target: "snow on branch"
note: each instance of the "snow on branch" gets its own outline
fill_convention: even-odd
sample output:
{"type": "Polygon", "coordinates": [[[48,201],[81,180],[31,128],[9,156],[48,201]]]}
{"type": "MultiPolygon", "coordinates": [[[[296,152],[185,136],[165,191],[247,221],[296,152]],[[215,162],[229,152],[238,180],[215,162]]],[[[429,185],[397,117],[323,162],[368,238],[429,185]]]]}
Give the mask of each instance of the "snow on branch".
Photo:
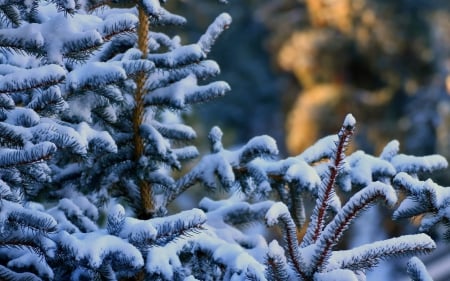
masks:
{"type": "Polygon", "coordinates": [[[32,133],[35,141],[49,141],[53,143],[60,148],[65,148],[69,149],[72,153],[80,155],[86,155],[88,147],[88,143],[86,139],[83,139],[77,131],[71,127],[60,124],[54,122],[50,119],[41,119],[41,123],[35,127],[29,128],[32,133]]]}
{"type": "Polygon", "coordinates": [[[418,174],[429,173],[447,168],[448,164],[446,159],[440,155],[418,156],[414,156],[408,155],[400,154],[393,157],[391,161],[392,165],[395,167],[398,172],[405,172],[411,174],[418,174]]]}
{"type": "Polygon", "coordinates": [[[347,157],[347,161],[350,167],[351,171],[351,181],[353,185],[364,187],[374,181],[390,182],[390,180],[397,172],[393,165],[387,161],[377,157],[373,156],[367,154],[362,151],[357,151],[347,157]]]}
{"type": "Polygon", "coordinates": [[[333,252],[328,266],[324,270],[328,271],[333,268],[349,269],[352,270],[370,269],[376,266],[381,261],[385,259],[397,256],[416,255],[416,254],[427,253],[436,248],[435,242],[426,234],[414,234],[412,235],[405,235],[395,238],[375,242],[357,247],[350,250],[339,251],[333,252]]]}
{"type": "Polygon", "coordinates": [[[128,240],[134,245],[139,248],[146,248],[154,246],[163,246],[176,239],[180,239],[184,236],[188,236],[201,229],[206,220],[205,214],[200,209],[194,209],[189,211],[185,211],[175,215],[162,218],[156,218],[148,220],[140,220],[128,217],[126,219],[123,215],[123,210],[119,207],[115,207],[108,219],[108,230],[112,233],[117,233],[118,236],[128,240]]]}
{"type": "Polygon", "coordinates": [[[283,248],[280,246],[276,240],[275,240],[270,243],[266,259],[266,267],[267,265],[266,276],[268,280],[289,281],[289,269],[283,248]]]}
{"type": "Polygon", "coordinates": [[[191,75],[179,81],[168,86],[169,87],[160,88],[152,92],[152,94],[146,96],[144,101],[146,106],[157,106],[178,109],[182,109],[191,104],[201,103],[224,95],[228,91],[230,90],[230,86],[225,82],[222,81],[212,82],[206,85],[197,85],[197,80],[195,76],[191,75]]]}
{"type": "MultiPolygon", "coordinates": [[[[89,212],[89,209],[86,209],[86,202],[81,202],[82,198],[86,201],[85,197],[79,197],[72,200],[67,198],[60,199],[58,203],[55,207],[48,209],[47,212],[51,215],[57,220],[58,224],[58,230],[61,231],[63,230],[69,233],[82,232],[88,232],[95,231],[99,228],[96,224],[96,220],[98,219],[98,213],[94,212],[93,214],[89,212]]],[[[92,203],[88,203],[90,206],[92,210],[92,203]]],[[[95,210],[97,209],[93,208],[95,210]]]]}
{"type": "Polygon", "coordinates": [[[325,266],[333,248],[340,240],[344,232],[349,226],[354,219],[374,201],[379,198],[385,199],[389,206],[393,206],[397,202],[397,197],[394,190],[391,186],[379,182],[375,182],[370,184],[366,187],[351,197],[349,200],[326,227],[319,237],[316,246],[315,253],[313,257],[313,271],[319,269],[319,272],[325,266]]]}
{"type": "Polygon", "coordinates": [[[136,26],[138,23],[138,19],[135,15],[127,13],[122,14],[118,14],[107,17],[105,21],[103,21],[102,25],[98,28],[103,39],[103,40],[108,41],[117,36],[118,35],[129,34],[135,32],[136,26]]]}
{"type": "Polygon", "coordinates": [[[250,204],[246,202],[239,202],[223,200],[224,201],[214,201],[208,198],[204,198],[199,202],[199,207],[206,212],[209,224],[218,226],[224,223],[235,226],[248,224],[250,223],[264,220],[266,214],[274,202],[269,200],[261,202],[250,204]]]}
{"type": "Polygon", "coordinates": [[[208,53],[210,52],[212,46],[216,40],[224,30],[228,28],[232,21],[232,19],[230,15],[226,13],[222,13],[222,14],[218,16],[215,20],[208,28],[204,35],[202,35],[197,44],[198,44],[203,52],[208,53]]]}
{"type": "Polygon", "coordinates": [[[387,161],[391,161],[393,157],[397,155],[400,149],[400,143],[396,140],[392,140],[384,147],[382,153],[380,154],[380,158],[387,161]]]}
{"type": "Polygon", "coordinates": [[[16,229],[19,227],[35,234],[46,233],[52,232],[56,230],[57,222],[49,215],[45,213],[23,208],[19,203],[10,202],[5,200],[0,199],[1,204],[0,215],[0,226],[3,231],[11,229],[16,229]]]}
{"type": "MultiPolygon", "coordinates": [[[[61,56],[73,60],[80,61],[84,61],[88,59],[92,54],[97,49],[102,46],[103,42],[101,35],[96,31],[87,31],[89,32],[75,33],[71,37],[66,39],[62,45],[59,51],[61,56]]],[[[58,59],[55,53],[48,53],[51,55],[55,55],[54,59],[58,59]]]]}
{"type": "Polygon", "coordinates": [[[214,62],[210,60],[202,60],[202,61],[190,64],[172,69],[158,69],[158,71],[152,72],[149,73],[149,77],[146,83],[146,88],[150,91],[160,88],[165,87],[176,81],[180,80],[187,77],[192,74],[198,78],[196,79],[205,79],[213,77],[219,74],[220,72],[219,66],[214,62]]]}
{"type": "Polygon", "coordinates": [[[27,105],[27,107],[32,109],[37,112],[42,116],[51,116],[60,113],[68,108],[69,106],[62,96],[60,88],[56,86],[52,86],[42,91],[34,91],[32,97],[30,101],[27,105]]]}
{"type": "Polygon", "coordinates": [[[198,62],[206,58],[205,54],[200,47],[196,44],[189,45],[181,46],[180,47],[166,53],[158,54],[159,53],[154,54],[150,54],[146,57],[155,64],[155,66],[162,68],[174,68],[186,65],[193,63],[198,62]]]}
{"type": "Polygon", "coordinates": [[[302,245],[305,246],[316,242],[323,230],[326,213],[329,207],[331,199],[334,197],[334,185],[340,170],[344,162],[346,148],[355,128],[356,121],[350,113],[345,119],[338,135],[338,141],[335,145],[334,154],[329,167],[329,171],[325,181],[323,181],[318,191],[318,197],[312,214],[311,221],[308,227],[305,238],[303,241],[302,245]]]}
{"type": "Polygon", "coordinates": [[[247,170],[246,165],[247,163],[259,158],[270,158],[276,155],[278,151],[275,140],[267,136],[260,136],[252,139],[240,149],[234,151],[230,151],[223,148],[221,141],[222,133],[218,127],[213,127],[210,132],[209,137],[212,154],[204,156],[196,166],[192,170],[177,181],[177,186],[176,190],[169,198],[168,203],[177,195],[196,183],[199,182],[212,189],[216,188],[216,178],[224,189],[230,189],[235,182],[235,175],[244,172],[241,170],[247,170]]]}
{"type": "Polygon", "coordinates": [[[44,39],[41,33],[34,30],[29,26],[25,26],[17,29],[2,29],[0,32],[0,49],[6,51],[14,51],[19,53],[24,52],[28,52],[34,54],[39,54],[39,50],[43,47],[44,43],[44,39]]]}
{"type": "Polygon", "coordinates": [[[50,156],[56,152],[56,147],[53,143],[47,142],[43,142],[35,145],[29,146],[22,150],[6,149],[2,149],[0,152],[0,168],[4,168],[11,167],[19,165],[25,165],[30,164],[50,158],[50,156]]]}
{"type": "Polygon", "coordinates": [[[70,72],[67,78],[66,83],[69,89],[73,91],[83,89],[94,89],[105,86],[111,84],[118,83],[126,79],[126,73],[121,67],[109,64],[110,63],[93,62],[84,65],[70,72]]]}
{"type": "Polygon", "coordinates": [[[57,65],[46,65],[36,68],[19,70],[13,73],[0,77],[0,94],[6,93],[10,93],[21,92],[33,89],[48,87],[60,83],[66,76],[66,71],[61,67],[57,65]]]}
{"type": "Polygon", "coordinates": [[[435,225],[440,222],[444,222],[448,221],[449,217],[448,213],[450,209],[450,188],[441,186],[435,183],[430,179],[423,181],[418,180],[403,172],[397,175],[394,179],[394,185],[401,190],[406,191],[406,198],[401,203],[393,215],[393,219],[405,218],[409,218],[423,214],[425,214],[424,219],[422,217],[420,229],[422,231],[428,231],[435,225]]]}
{"type": "Polygon", "coordinates": [[[290,215],[289,211],[286,205],[280,202],[278,202],[271,207],[266,214],[266,222],[268,226],[272,226],[280,222],[283,226],[283,231],[284,239],[286,243],[286,249],[288,253],[287,257],[292,264],[296,272],[305,280],[306,274],[305,270],[307,268],[305,263],[304,258],[298,247],[297,232],[296,226],[290,215]]]}
{"type": "Polygon", "coordinates": [[[433,281],[432,277],[431,277],[422,261],[417,257],[413,257],[408,261],[407,266],[407,270],[408,274],[412,281],[433,281]]]}
{"type": "Polygon", "coordinates": [[[40,281],[43,280],[34,274],[29,272],[16,272],[2,265],[0,265],[0,278],[3,280],[17,280],[36,281],[40,281]]]}
{"type": "Polygon", "coordinates": [[[162,8],[160,5],[160,1],[158,0],[142,0],[140,1],[139,1],[141,6],[142,6],[147,14],[151,17],[158,18],[160,17],[162,12],[162,8]]]}
{"type": "Polygon", "coordinates": [[[86,266],[95,270],[98,270],[105,262],[122,266],[127,265],[130,270],[141,268],[144,264],[144,260],[139,250],[132,245],[120,238],[112,235],[106,235],[100,231],[85,233],[78,233],[71,235],[64,231],[58,233],[58,235],[56,239],[63,251],[65,256],[86,266]]]}

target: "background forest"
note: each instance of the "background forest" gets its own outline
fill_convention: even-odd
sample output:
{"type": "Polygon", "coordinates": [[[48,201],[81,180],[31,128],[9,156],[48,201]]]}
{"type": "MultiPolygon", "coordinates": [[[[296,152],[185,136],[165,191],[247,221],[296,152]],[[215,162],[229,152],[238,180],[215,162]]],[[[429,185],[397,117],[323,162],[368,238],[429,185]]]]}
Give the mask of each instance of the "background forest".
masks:
{"type": "Polygon", "coordinates": [[[182,11],[194,7],[187,17],[189,23],[182,34],[188,38],[197,38],[201,26],[206,26],[208,22],[219,11],[228,11],[233,17],[234,23],[210,54],[225,69],[235,69],[221,74],[234,87],[231,94],[200,110],[210,124],[222,124],[233,129],[235,133],[234,142],[241,142],[256,134],[271,132],[275,138],[286,144],[286,152],[294,154],[303,150],[321,136],[331,133],[339,126],[340,118],[329,119],[329,114],[341,117],[351,110],[360,122],[356,141],[358,147],[371,151],[379,151],[387,140],[399,139],[406,151],[424,154],[437,152],[446,156],[450,154],[447,141],[448,116],[449,56],[450,4],[446,1],[373,1],[369,0],[307,1],[230,1],[226,4],[203,0],[197,1],[188,0],[180,2],[167,3],[176,10],[182,11]],[[288,135],[282,140],[285,131],[288,135]],[[284,126],[279,125],[284,119],[284,126]]]}
{"type": "MultiPolygon", "coordinates": [[[[362,149],[367,152],[378,153],[389,140],[398,139],[404,152],[420,155],[437,153],[450,158],[450,2],[443,0],[429,1],[425,0],[403,1],[367,0],[336,0],[229,1],[225,4],[206,0],[186,0],[181,2],[173,1],[167,4],[180,11],[195,7],[187,17],[188,24],[182,34],[188,38],[197,38],[199,27],[207,25],[208,20],[220,11],[226,11],[233,16],[233,26],[222,36],[210,55],[223,67],[222,77],[232,85],[232,91],[224,97],[194,111],[202,121],[197,124],[203,131],[217,123],[226,131],[224,142],[230,144],[241,143],[255,135],[268,133],[275,138],[283,154],[296,155],[314,143],[316,139],[334,132],[347,112],[352,112],[358,118],[358,126],[352,144],[352,149],[362,149]]],[[[445,248],[429,261],[434,264],[434,271],[441,277],[435,280],[448,280],[450,271],[442,271],[442,266],[448,259],[445,248]]],[[[389,234],[397,234],[407,231],[408,223],[403,226],[380,222],[389,234]]],[[[450,173],[448,169],[436,175],[446,185],[450,185],[450,173]]],[[[376,214],[369,214],[366,219],[380,221],[376,214]]]]}

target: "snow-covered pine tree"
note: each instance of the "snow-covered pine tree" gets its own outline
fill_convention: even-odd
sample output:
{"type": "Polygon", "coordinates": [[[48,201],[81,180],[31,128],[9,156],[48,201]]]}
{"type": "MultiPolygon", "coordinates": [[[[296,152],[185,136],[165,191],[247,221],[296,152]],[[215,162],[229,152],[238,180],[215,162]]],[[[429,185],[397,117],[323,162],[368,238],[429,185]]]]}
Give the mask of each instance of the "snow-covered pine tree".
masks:
{"type": "MultiPolygon", "coordinates": [[[[356,123],[349,114],[339,135],[323,138],[298,156],[277,160],[278,149],[274,140],[267,136],[255,137],[235,151],[223,148],[221,130],[215,126],[208,135],[211,153],[201,158],[197,165],[176,179],[170,169],[180,169],[184,161],[198,156],[197,148],[185,144],[195,137],[195,132],[176,115],[190,105],[223,95],[230,87],[224,82],[211,82],[200,85],[196,81],[213,77],[219,72],[219,65],[205,58],[215,40],[232,20],[227,14],[219,15],[196,44],[182,45],[179,38],[155,31],[153,27],[170,24],[182,24],[185,19],[166,11],[158,0],[126,1],[37,1],[6,1],[0,3],[0,60],[0,280],[266,280],[331,280],[336,274],[353,279],[364,276],[364,270],[371,268],[381,259],[397,255],[412,254],[429,251],[434,247],[433,241],[424,234],[395,238],[344,251],[335,251],[335,246],[352,220],[373,201],[381,199],[393,204],[397,198],[390,184],[392,179],[446,166],[445,160],[439,157],[406,158],[398,152],[398,143],[392,141],[378,158],[358,151],[345,158],[344,151],[356,123]],[[222,188],[236,195],[226,200],[216,201],[206,198],[200,202],[199,208],[168,215],[167,206],[187,189],[198,182],[211,189],[222,188]],[[281,222],[286,242],[281,246],[275,241],[268,244],[262,235],[239,230],[240,225],[257,221],[271,225],[281,222]],[[308,223],[303,201],[306,193],[311,193],[317,200],[303,240],[299,244],[297,231],[308,223]],[[361,189],[342,207],[334,186],[348,192],[353,187],[361,189]],[[281,202],[266,200],[274,194],[281,202]]],[[[408,269],[415,281],[426,275],[420,262],[413,258],[408,269]]]]}
{"type": "MultiPolygon", "coordinates": [[[[137,280],[156,280],[162,274],[168,279],[191,275],[190,271],[173,263],[173,257],[167,254],[171,269],[163,268],[146,256],[175,239],[199,230],[207,217],[199,209],[191,210],[162,219],[152,218],[166,214],[166,206],[179,191],[174,179],[169,174],[170,168],[181,169],[181,162],[197,156],[197,149],[184,143],[195,138],[195,132],[173,116],[190,105],[223,95],[230,87],[224,82],[212,82],[200,85],[196,82],[219,74],[218,64],[205,58],[214,41],[232,20],[227,14],[219,15],[196,44],[182,45],[179,38],[151,30],[154,26],[183,24],[185,19],[169,12],[157,1],[59,1],[3,1],[0,6],[1,90],[1,183],[0,280],[111,280],[131,278],[137,280]],[[124,203],[137,218],[126,217],[125,209],[120,205],[112,207],[106,219],[106,228],[100,228],[102,218],[98,208],[114,201],[113,197],[124,203]]],[[[191,240],[183,239],[179,250],[191,240]]]]}
{"type": "MultiPolygon", "coordinates": [[[[277,148],[267,139],[253,139],[246,145],[258,143],[260,148],[265,147],[267,154],[250,161],[245,161],[243,150],[231,151],[226,150],[215,140],[210,143],[217,155],[215,161],[210,160],[211,155],[204,158],[205,164],[222,161],[228,159],[228,163],[215,164],[215,166],[229,166],[224,171],[234,171],[228,175],[218,175],[223,186],[229,186],[229,180],[221,180],[232,178],[247,200],[253,197],[263,198],[274,191],[282,202],[264,201],[253,204],[224,202],[215,202],[205,199],[200,203],[200,207],[206,211],[209,223],[222,231],[224,223],[235,227],[252,221],[264,220],[268,226],[280,225],[283,231],[283,240],[282,247],[276,240],[267,245],[264,278],[258,268],[250,264],[247,268],[247,279],[256,280],[365,280],[365,272],[373,268],[382,260],[398,256],[411,255],[429,252],[436,247],[434,241],[425,234],[406,235],[372,243],[345,250],[335,250],[345,231],[359,214],[375,202],[380,200],[392,207],[397,201],[397,196],[391,182],[396,177],[403,174],[416,174],[422,171],[432,172],[446,167],[448,162],[442,157],[437,155],[418,157],[399,154],[399,143],[395,141],[389,142],[379,157],[366,154],[362,151],[357,151],[346,157],[345,151],[355,126],[355,119],[349,114],[345,120],[339,134],[323,138],[299,155],[281,160],[273,160],[277,148]],[[307,223],[303,200],[306,193],[310,193],[316,198],[315,206],[307,223]],[[343,192],[348,192],[353,188],[360,189],[342,206],[336,191],[336,186],[343,192]],[[303,238],[299,231],[302,227],[305,231],[303,238]],[[217,212],[222,218],[218,219],[217,212]]],[[[241,237],[241,233],[235,236],[235,242],[256,252],[261,252],[261,245],[255,237],[241,237]]],[[[410,275],[415,280],[423,280],[416,276],[429,276],[416,259],[409,264],[410,275]]],[[[216,128],[210,134],[219,135],[216,128]]],[[[229,239],[230,230],[224,237],[229,239]]]]}

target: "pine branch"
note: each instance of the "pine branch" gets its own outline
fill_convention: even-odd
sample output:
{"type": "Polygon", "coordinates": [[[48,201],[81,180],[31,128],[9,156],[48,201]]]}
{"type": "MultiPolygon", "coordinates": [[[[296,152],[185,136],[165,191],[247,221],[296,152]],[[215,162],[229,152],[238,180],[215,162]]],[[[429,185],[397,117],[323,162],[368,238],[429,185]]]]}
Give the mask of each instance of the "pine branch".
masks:
{"type": "Polygon", "coordinates": [[[87,63],[77,68],[69,73],[67,79],[66,84],[69,90],[73,92],[79,91],[94,90],[113,84],[118,84],[122,82],[127,78],[126,74],[124,70],[121,66],[109,63],[97,62],[90,62],[92,63],[87,63]]]}
{"type": "Polygon", "coordinates": [[[339,170],[343,163],[345,156],[344,152],[353,133],[356,121],[350,113],[345,119],[342,127],[338,135],[338,141],[335,147],[335,151],[329,167],[329,173],[324,180],[323,180],[318,192],[318,196],[307,231],[302,243],[301,247],[305,247],[317,241],[321,234],[324,226],[326,213],[329,207],[330,201],[334,193],[334,185],[339,172],[339,170]]]}
{"type": "Polygon", "coordinates": [[[138,20],[136,17],[129,14],[127,14],[122,17],[114,17],[105,21],[101,30],[102,39],[105,41],[109,41],[115,37],[121,35],[125,35],[134,34],[136,30],[136,26],[138,22],[138,20]]]}
{"type": "Polygon", "coordinates": [[[19,130],[16,126],[5,123],[4,122],[0,122],[0,144],[4,146],[9,147],[23,148],[23,147],[31,138],[31,134],[28,132],[23,130],[19,130]]]}
{"type": "Polygon", "coordinates": [[[289,202],[290,212],[292,215],[297,227],[299,229],[303,226],[306,221],[305,206],[304,207],[303,197],[302,193],[301,188],[296,188],[295,186],[291,185],[289,188],[290,198],[289,202]]]}
{"type": "Polygon", "coordinates": [[[194,63],[198,63],[206,58],[206,54],[202,50],[197,44],[190,44],[192,45],[181,46],[175,49],[165,53],[159,54],[158,53],[152,54],[148,54],[147,58],[155,64],[155,66],[159,68],[176,69],[180,67],[189,65],[194,63]]]}
{"type": "Polygon", "coordinates": [[[167,205],[171,202],[180,194],[196,183],[199,182],[212,189],[216,189],[216,176],[224,189],[230,189],[236,180],[235,176],[249,171],[245,165],[258,158],[268,158],[272,157],[278,153],[276,142],[271,138],[267,136],[263,136],[255,137],[240,149],[233,151],[229,151],[224,149],[221,142],[222,132],[218,127],[213,127],[208,136],[212,154],[204,156],[197,165],[177,181],[175,190],[167,197],[167,205]]]}
{"type": "Polygon", "coordinates": [[[122,222],[119,220],[116,221],[123,227],[119,230],[117,226],[109,228],[115,232],[118,232],[120,237],[126,239],[135,246],[140,249],[147,249],[154,246],[163,246],[173,241],[198,232],[203,229],[202,225],[206,222],[206,216],[200,209],[192,209],[194,210],[185,211],[178,214],[161,218],[155,218],[148,220],[140,220],[132,218],[127,218],[122,222]]]}
{"type": "Polygon", "coordinates": [[[271,207],[266,214],[266,222],[268,226],[272,226],[276,224],[280,221],[282,225],[283,232],[284,238],[286,242],[286,250],[288,254],[288,258],[297,273],[303,280],[307,280],[307,276],[305,270],[307,267],[301,252],[299,250],[297,236],[297,231],[296,226],[294,222],[291,217],[286,205],[280,202],[278,202],[271,207]]]}
{"type": "Polygon", "coordinates": [[[1,20],[3,21],[6,19],[15,27],[20,25],[21,24],[21,20],[20,11],[13,5],[3,5],[1,6],[0,7],[0,11],[2,12],[3,16],[0,16],[1,20]]]}
{"type": "Polygon", "coordinates": [[[174,82],[179,81],[187,77],[192,74],[199,79],[206,79],[218,75],[220,72],[219,66],[214,62],[210,60],[202,60],[183,66],[174,68],[162,69],[158,69],[158,71],[153,72],[149,73],[148,80],[146,84],[146,88],[148,91],[152,91],[162,87],[166,87],[174,82]]]}
{"type": "Polygon", "coordinates": [[[414,235],[404,235],[397,238],[393,238],[368,244],[354,248],[350,250],[334,252],[331,258],[330,264],[339,264],[341,269],[359,270],[370,269],[376,266],[380,261],[390,257],[401,256],[414,255],[422,253],[427,253],[436,248],[434,241],[430,237],[425,234],[416,234],[414,235]]]}
{"type": "Polygon", "coordinates": [[[87,233],[80,233],[76,235],[71,235],[64,231],[61,231],[55,239],[66,257],[75,262],[94,270],[97,270],[103,266],[105,262],[119,266],[128,266],[129,270],[136,270],[142,267],[144,263],[141,252],[131,244],[120,238],[112,235],[106,235],[99,231],[87,233]]]}
{"type": "Polygon", "coordinates": [[[425,266],[422,261],[418,258],[417,257],[413,257],[408,261],[407,266],[407,270],[408,274],[412,281],[433,281],[432,277],[429,274],[425,266]]]}
{"type": "Polygon", "coordinates": [[[0,265],[0,279],[6,281],[41,281],[43,280],[35,275],[35,274],[27,272],[15,272],[6,267],[2,265],[0,265]]]}
{"type": "Polygon", "coordinates": [[[251,204],[246,202],[227,202],[226,200],[222,201],[214,201],[208,198],[204,198],[199,202],[199,207],[207,213],[211,217],[217,218],[215,224],[219,219],[228,225],[237,226],[258,222],[264,220],[265,215],[274,202],[269,200],[251,204]]]}
{"type": "Polygon", "coordinates": [[[42,116],[48,116],[52,115],[57,114],[68,108],[69,106],[62,96],[60,88],[56,86],[52,86],[43,91],[35,91],[30,102],[28,103],[27,107],[32,109],[38,113],[42,116]]]}
{"type": "Polygon", "coordinates": [[[208,28],[204,35],[202,35],[197,44],[200,46],[202,51],[206,53],[210,52],[211,48],[215,41],[225,29],[227,29],[229,25],[230,25],[232,20],[229,14],[225,13],[220,14],[215,20],[208,28]]]}
{"type": "Polygon", "coordinates": [[[79,61],[87,61],[92,54],[102,46],[104,42],[100,34],[96,31],[92,31],[90,32],[84,32],[81,36],[77,35],[70,39],[65,41],[62,45],[61,52],[64,57],[72,60],[79,61]]]}
{"type": "Polygon", "coordinates": [[[37,56],[43,56],[42,48],[44,44],[42,36],[40,33],[35,33],[31,34],[27,33],[27,36],[21,37],[18,29],[4,29],[0,31],[0,50],[14,53],[22,54],[26,53],[33,54],[37,56]]]}
{"type": "Polygon", "coordinates": [[[266,273],[266,278],[270,281],[289,281],[289,276],[288,272],[289,268],[284,254],[284,250],[280,247],[276,241],[272,241],[269,245],[269,249],[267,254],[265,263],[267,268],[266,273]]]}
{"type": "Polygon", "coordinates": [[[392,158],[391,162],[397,171],[398,172],[404,172],[410,174],[418,174],[431,173],[435,171],[440,170],[447,168],[448,164],[447,160],[443,156],[439,155],[415,156],[399,154],[392,158]]]}
{"type": "Polygon", "coordinates": [[[406,192],[406,198],[401,203],[393,215],[393,219],[408,218],[423,214],[427,214],[421,219],[420,231],[427,231],[440,222],[446,223],[448,220],[447,215],[450,199],[450,189],[439,185],[435,183],[430,179],[425,181],[421,181],[403,172],[397,174],[393,181],[395,186],[406,192]]]}
{"type": "Polygon", "coordinates": [[[65,79],[66,73],[64,69],[59,66],[55,65],[47,65],[31,69],[26,69],[14,72],[15,73],[8,74],[0,78],[0,94],[9,93],[22,92],[34,89],[42,88],[51,86],[55,85],[59,83],[65,79]]]}
{"type": "Polygon", "coordinates": [[[311,272],[322,272],[328,261],[333,247],[339,242],[344,232],[358,215],[377,199],[384,199],[390,206],[394,205],[397,200],[397,197],[393,189],[389,186],[380,182],[374,182],[351,197],[349,201],[344,206],[335,216],[331,222],[326,227],[318,239],[314,256],[313,254],[311,272]]]}
{"type": "Polygon", "coordinates": [[[0,168],[6,168],[19,165],[25,165],[49,159],[51,155],[55,153],[57,147],[52,143],[48,142],[44,142],[29,147],[23,150],[3,149],[0,153],[0,168]]]}

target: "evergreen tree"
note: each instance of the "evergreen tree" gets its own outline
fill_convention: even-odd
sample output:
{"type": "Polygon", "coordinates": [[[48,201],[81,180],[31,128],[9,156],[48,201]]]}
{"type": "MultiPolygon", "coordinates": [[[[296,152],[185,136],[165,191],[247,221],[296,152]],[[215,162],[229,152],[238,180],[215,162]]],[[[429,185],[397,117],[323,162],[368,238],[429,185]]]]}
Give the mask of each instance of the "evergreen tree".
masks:
{"type": "MultiPolygon", "coordinates": [[[[196,137],[195,131],[181,120],[180,114],[191,105],[222,96],[231,87],[223,81],[209,82],[219,71],[218,64],[206,58],[215,40],[232,23],[229,14],[220,14],[195,44],[183,45],[180,39],[152,29],[163,25],[178,25],[184,23],[183,17],[169,13],[158,0],[126,1],[11,1],[1,3],[0,42],[1,56],[0,81],[0,280],[246,280],[335,280],[337,275],[349,281],[360,279],[382,259],[431,251],[436,245],[426,233],[398,237],[343,251],[335,249],[344,232],[360,212],[379,198],[392,206],[398,198],[391,184],[409,186],[409,178],[446,167],[447,163],[441,156],[414,157],[398,154],[398,141],[390,142],[378,158],[358,151],[346,157],[345,150],[357,123],[351,114],[347,115],[339,134],[326,137],[295,157],[279,160],[276,142],[267,135],[255,137],[236,150],[225,149],[222,144],[222,131],[214,126],[209,133],[210,153],[202,157],[194,167],[177,178],[171,170],[181,170],[183,162],[199,156],[197,149],[187,143],[196,137]],[[221,188],[233,196],[220,202],[205,198],[199,204],[200,208],[169,215],[167,206],[195,183],[214,190],[221,188]],[[275,241],[268,243],[262,235],[243,231],[238,226],[254,222],[264,222],[269,226],[281,223],[285,242],[281,246],[275,241]],[[308,193],[315,198],[315,205],[308,223],[304,201],[308,193]],[[355,188],[359,189],[342,207],[335,186],[346,193],[355,188]],[[296,231],[307,230],[300,242],[296,231]]],[[[414,280],[428,280],[429,276],[420,261],[414,257],[407,268],[414,280]]]]}

